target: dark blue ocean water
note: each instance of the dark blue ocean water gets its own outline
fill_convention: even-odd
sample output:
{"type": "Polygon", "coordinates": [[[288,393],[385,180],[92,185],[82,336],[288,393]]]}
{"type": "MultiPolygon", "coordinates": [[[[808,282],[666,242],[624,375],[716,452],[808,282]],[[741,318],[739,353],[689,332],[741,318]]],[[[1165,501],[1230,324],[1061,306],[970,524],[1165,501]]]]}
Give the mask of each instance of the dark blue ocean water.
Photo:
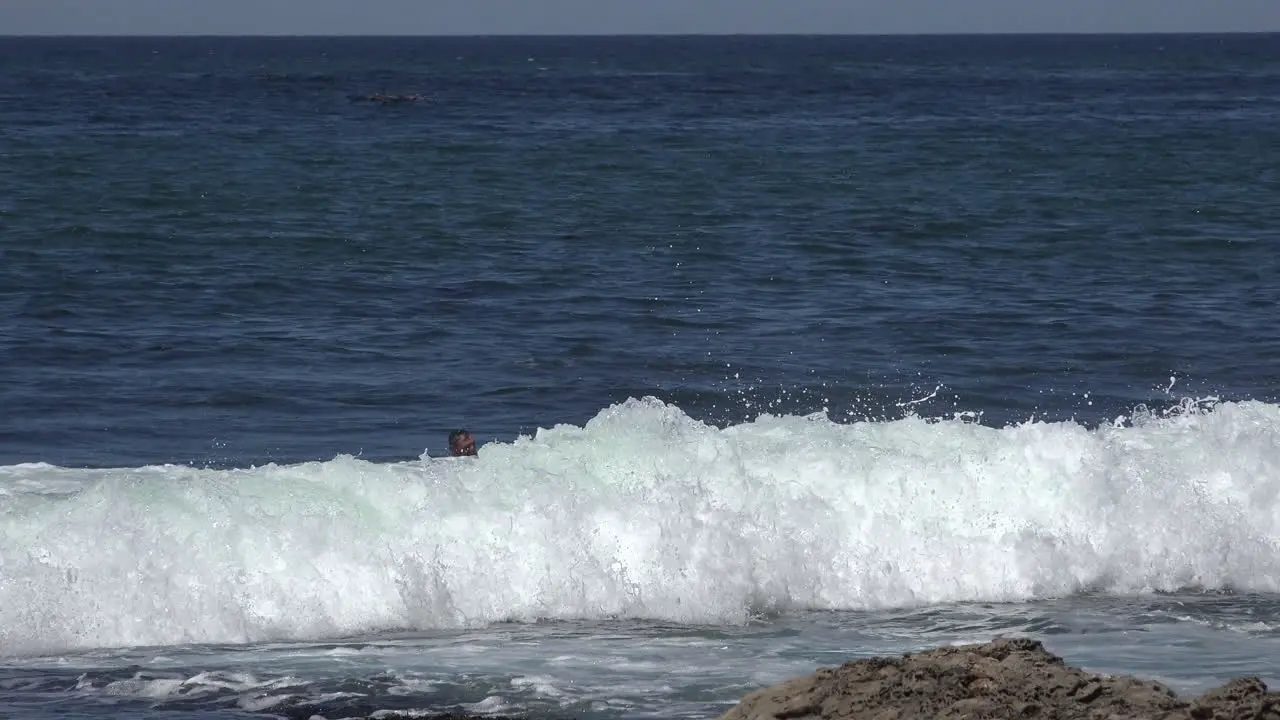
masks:
{"type": "Polygon", "coordinates": [[[1280,201],[1280,35],[1178,36],[503,38],[0,38],[0,712],[32,717],[367,716],[380,710],[546,713],[592,718],[714,718],[749,690],[849,658],[1018,633],[1040,638],[1073,664],[1158,678],[1189,692],[1247,673],[1280,680],[1280,201]],[[465,425],[485,443],[476,459],[442,458],[447,431],[465,425]]]}
{"type": "Polygon", "coordinates": [[[328,458],[339,452],[394,459],[441,451],[448,428],[465,425],[487,440],[585,419],[628,396],[669,399],[694,416],[721,423],[753,418],[763,407],[796,414],[828,409],[833,418],[900,417],[905,402],[923,416],[975,411],[992,424],[1051,416],[1098,422],[1174,395],[1274,399],[1280,390],[1276,239],[1280,236],[1280,39],[1262,36],[836,38],[269,38],[2,39],[0,61],[0,461],[120,466],[164,461],[224,464],[328,458]],[[425,101],[385,104],[358,99],[374,93],[425,95],[425,101]]]}

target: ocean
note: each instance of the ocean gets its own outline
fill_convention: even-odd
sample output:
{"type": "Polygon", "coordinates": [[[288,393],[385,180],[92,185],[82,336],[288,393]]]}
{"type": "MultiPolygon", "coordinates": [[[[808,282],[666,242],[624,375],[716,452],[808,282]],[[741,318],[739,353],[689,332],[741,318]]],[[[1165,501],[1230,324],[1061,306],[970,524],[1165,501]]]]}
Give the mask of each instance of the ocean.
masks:
{"type": "Polygon", "coordinates": [[[1158,679],[1190,694],[1245,674],[1280,680],[1280,35],[942,37],[0,38],[0,715],[18,718],[342,718],[451,711],[574,718],[715,718],[751,690],[847,660],[1012,635],[1033,636],[1073,665],[1158,679]],[[457,427],[477,435],[477,458],[447,458],[446,436],[457,427]]]}

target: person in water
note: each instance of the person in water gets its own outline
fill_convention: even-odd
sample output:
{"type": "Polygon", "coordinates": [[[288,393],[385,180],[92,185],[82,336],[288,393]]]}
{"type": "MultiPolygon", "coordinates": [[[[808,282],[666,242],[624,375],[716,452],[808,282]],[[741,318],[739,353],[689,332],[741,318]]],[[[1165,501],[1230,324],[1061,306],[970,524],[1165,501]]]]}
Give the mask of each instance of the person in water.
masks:
{"type": "Polygon", "coordinates": [[[451,456],[477,456],[477,451],[476,444],[473,436],[467,430],[461,429],[450,432],[449,439],[449,447],[451,456]]]}

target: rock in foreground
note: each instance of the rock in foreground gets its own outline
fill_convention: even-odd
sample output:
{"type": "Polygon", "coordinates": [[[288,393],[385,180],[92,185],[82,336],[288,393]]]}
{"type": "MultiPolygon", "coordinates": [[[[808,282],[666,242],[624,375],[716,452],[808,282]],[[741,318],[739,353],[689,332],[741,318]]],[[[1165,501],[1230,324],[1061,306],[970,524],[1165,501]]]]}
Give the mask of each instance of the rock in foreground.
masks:
{"type": "Polygon", "coordinates": [[[749,694],[720,720],[885,720],[1009,718],[1055,720],[1121,720],[1157,718],[1164,720],[1280,720],[1280,693],[1270,692],[1258,678],[1240,678],[1191,700],[1182,699],[1161,683],[1125,676],[1103,676],[1067,666],[1062,659],[1046,651],[1038,640],[1008,639],[983,644],[942,648],[898,657],[864,659],[829,668],[749,694]]]}

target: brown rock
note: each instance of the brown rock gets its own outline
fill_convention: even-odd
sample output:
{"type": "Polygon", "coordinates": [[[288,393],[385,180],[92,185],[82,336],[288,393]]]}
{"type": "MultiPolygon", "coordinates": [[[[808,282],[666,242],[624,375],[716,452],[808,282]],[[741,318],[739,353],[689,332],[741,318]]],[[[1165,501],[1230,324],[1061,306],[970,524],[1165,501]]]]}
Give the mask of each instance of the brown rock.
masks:
{"type": "Polygon", "coordinates": [[[855,661],[753,692],[720,720],[975,720],[1009,718],[1047,720],[1280,720],[1280,693],[1271,693],[1258,678],[1239,678],[1188,702],[1160,683],[1127,676],[1104,676],[1071,667],[1031,639],[1005,639],[978,645],[941,648],[894,658],[874,658],[855,661]]]}

